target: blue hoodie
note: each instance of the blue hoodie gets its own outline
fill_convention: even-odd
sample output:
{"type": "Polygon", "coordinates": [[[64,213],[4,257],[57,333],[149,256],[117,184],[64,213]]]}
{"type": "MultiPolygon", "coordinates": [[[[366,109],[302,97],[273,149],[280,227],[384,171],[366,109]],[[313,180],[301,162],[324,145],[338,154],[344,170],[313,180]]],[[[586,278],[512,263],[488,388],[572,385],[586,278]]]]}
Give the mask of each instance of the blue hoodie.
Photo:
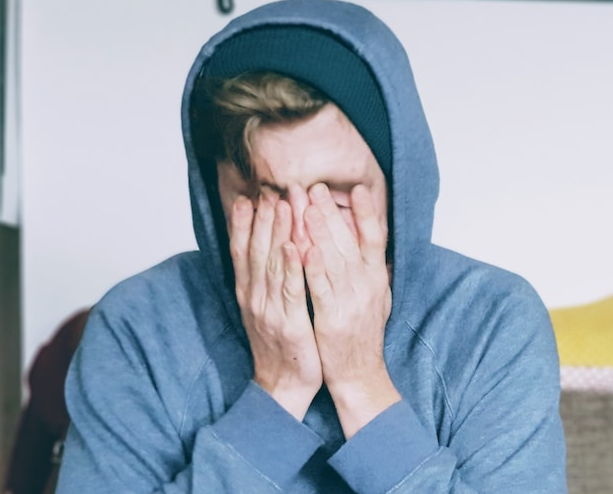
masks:
{"type": "Polygon", "coordinates": [[[186,81],[182,111],[194,226],[200,251],[180,254],[116,286],[95,306],[67,378],[66,393],[71,422],[57,493],[62,494],[132,493],[136,494],[343,493],[378,494],[565,493],[565,443],[558,409],[559,377],[556,347],[547,312],[531,287],[517,276],[431,244],[431,233],[438,188],[438,173],[433,144],[404,49],[389,29],[367,11],[354,5],[328,0],[293,0],[269,4],[234,20],[202,48],[186,81]],[[331,397],[324,386],[316,396],[303,422],[298,422],[252,381],[253,362],[234,293],[222,260],[227,259],[216,233],[215,213],[196,155],[190,119],[190,103],[197,78],[220,43],[245,29],[270,24],[311,26],[341,38],[371,69],[381,89],[390,121],[392,145],[393,271],[393,304],[385,335],[385,357],[389,372],[402,398],[346,442],[331,397]]]}

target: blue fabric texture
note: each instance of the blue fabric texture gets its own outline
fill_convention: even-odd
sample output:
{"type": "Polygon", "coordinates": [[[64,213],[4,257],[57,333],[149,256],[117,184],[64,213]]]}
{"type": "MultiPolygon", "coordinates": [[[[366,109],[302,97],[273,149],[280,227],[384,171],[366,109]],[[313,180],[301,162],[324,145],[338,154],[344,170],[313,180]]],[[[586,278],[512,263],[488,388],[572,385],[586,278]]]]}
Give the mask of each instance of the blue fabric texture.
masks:
{"type": "Polygon", "coordinates": [[[180,254],[115,286],[94,308],[67,378],[66,395],[72,421],[57,490],[58,494],[152,494],[238,493],[433,494],[565,494],[565,439],[558,410],[559,370],[555,342],[547,311],[529,283],[511,273],[473,260],[430,243],[438,186],[438,171],[434,148],[405,51],[387,27],[364,8],[331,0],[291,0],[269,4],[234,20],[202,48],[186,81],[182,110],[194,227],[200,251],[180,254]],[[393,259],[392,312],[386,327],[385,356],[389,372],[403,400],[382,413],[346,442],[328,392],[323,386],[300,424],[252,381],[253,363],[231,282],[223,266],[224,257],[202,168],[197,161],[190,117],[192,89],[218,44],[242,31],[266,25],[311,26],[340,39],[364,60],[376,77],[389,114],[392,148],[393,259]]]}

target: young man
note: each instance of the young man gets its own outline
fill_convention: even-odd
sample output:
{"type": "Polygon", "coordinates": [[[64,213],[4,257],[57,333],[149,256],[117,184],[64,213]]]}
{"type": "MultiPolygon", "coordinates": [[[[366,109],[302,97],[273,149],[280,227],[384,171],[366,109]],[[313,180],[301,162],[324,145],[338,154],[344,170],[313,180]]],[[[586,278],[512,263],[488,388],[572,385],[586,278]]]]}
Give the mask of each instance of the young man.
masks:
{"type": "Polygon", "coordinates": [[[234,21],[204,47],[189,75],[182,106],[194,224],[200,251],[179,255],[117,286],[94,308],[67,382],[67,400],[72,420],[58,493],[387,493],[565,493],[564,440],[558,409],[558,362],[547,312],[533,290],[518,277],[435,246],[430,240],[438,183],[435,153],[406,56],[398,41],[383,24],[362,8],[336,1],[295,0],[269,4],[234,21]]]}

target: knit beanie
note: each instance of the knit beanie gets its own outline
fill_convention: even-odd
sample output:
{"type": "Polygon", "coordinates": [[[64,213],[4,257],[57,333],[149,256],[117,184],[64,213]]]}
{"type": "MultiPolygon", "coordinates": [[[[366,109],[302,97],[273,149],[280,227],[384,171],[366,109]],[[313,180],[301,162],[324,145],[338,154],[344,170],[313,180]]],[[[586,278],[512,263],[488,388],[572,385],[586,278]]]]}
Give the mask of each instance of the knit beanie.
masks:
{"type": "Polygon", "coordinates": [[[315,28],[296,25],[260,27],[244,31],[223,42],[216,50],[204,70],[203,77],[230,78],[246,72],[259,71],[269,71],[281,74],[312,86],[324,94],[344,112],[369,146],[386,177],[390,180],[392,160],[390,128],[386,107],[379,86],[370,69],[343,41],[331,34],[315,28]]]}

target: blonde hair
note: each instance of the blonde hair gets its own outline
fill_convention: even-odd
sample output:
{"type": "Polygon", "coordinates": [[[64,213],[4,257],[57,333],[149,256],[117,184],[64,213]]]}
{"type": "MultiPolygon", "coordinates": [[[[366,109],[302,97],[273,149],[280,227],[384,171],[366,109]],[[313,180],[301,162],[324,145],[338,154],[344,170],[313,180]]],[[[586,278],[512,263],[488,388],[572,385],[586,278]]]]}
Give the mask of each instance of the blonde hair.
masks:
{"type": "Polygon", "coordinates": [[[263,124],[291,122],[307,118],[315,114],[330,101],[324,94],[308,85],[280,74],[268,72],[249,72],[230,79],[216,80],[206,80],[206,89],[211,106],[212,132],[211,140],[215,142],[214,148],[215,160],[228,160],[234,163],[244,177],[251,177],[250,158],[253,132],[263,124]]]}

